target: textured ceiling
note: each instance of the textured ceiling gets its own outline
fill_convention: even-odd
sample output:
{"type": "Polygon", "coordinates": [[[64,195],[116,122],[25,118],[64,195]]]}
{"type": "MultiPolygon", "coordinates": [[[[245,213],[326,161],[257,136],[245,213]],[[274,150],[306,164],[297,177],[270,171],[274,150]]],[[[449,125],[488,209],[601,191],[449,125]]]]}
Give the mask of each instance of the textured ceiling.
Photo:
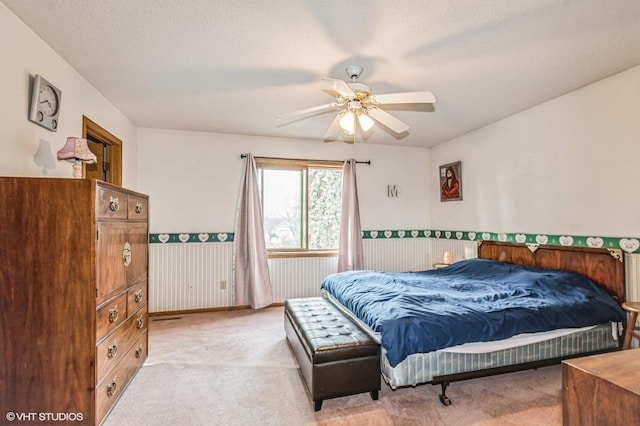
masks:
{"type": "Polygon", "coordinates": [[[413,106],[413,110],[385,109],[411,126],[402,136],[378,126],[361,137],[363,143],[432,146],[639,64],[640,64],[640,0],[409,0],[405,1],[351,0],[0,0],[139,127],[315,139],[321,141],[336,112],[329,112],[287,121],[277,120],[275,115],[332,102],[320,79],[324,77],[346,79],[345,66],[357,63],[365,68],[360,80],[369,84],[375,94],[431,89],[438,101],[433,108],[413,106]]]}

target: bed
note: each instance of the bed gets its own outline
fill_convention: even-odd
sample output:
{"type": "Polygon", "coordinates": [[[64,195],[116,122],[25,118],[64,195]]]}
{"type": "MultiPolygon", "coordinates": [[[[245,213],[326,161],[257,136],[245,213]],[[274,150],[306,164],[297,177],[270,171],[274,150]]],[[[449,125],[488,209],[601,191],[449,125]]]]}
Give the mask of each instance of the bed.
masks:
{"type": "Polygon", "coordinates": [[[617,250],[522,244],[484,241],[479,243],[478,258],[461,261],[442,269],[402,273],[388,273],[377,271],[351,271],[327,276],[321,286],[323,293],[381,344],[381,372],[386,382],[393,388],[429,383],[441,386],[440,400],[445,406],[451,403],[445,392],[451,382],[477,377],[551,365],[567,358],[616,350],[621,348],[620,338],[627,317],[620,306],[624,300],[625,290],[623,254],[617,250]]]}

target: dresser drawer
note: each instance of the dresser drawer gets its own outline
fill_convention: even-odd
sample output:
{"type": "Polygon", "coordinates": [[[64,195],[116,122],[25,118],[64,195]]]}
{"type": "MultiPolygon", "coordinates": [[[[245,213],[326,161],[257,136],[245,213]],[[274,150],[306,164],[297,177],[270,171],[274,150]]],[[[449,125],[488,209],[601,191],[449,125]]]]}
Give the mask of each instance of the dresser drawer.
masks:
{"type": "Polygon", "coordinates": [[[148,217],[148,199],[144,197],[135,196],[130,194],[128,197],[128,220],[146,220],[148,217]]]}
{"type": "Polygon", "coordinates": [[[108,378],[108,374],[130,349],[135,341],[142,335],[146,333],[147,327],[147,307],[145,306],[134,315],[127,319],[125,323],[96,347],[97,369],[97,378],[99,384],[103,379],[108,378]]]}
{"type": "Polygon", "coordinates": [[[97,193],[97,206],[96,204],[97,215],[99,219],[126,219],[128,210],[128,195],[115,189],[98,186],[97,193]]]}
{"type": "Polygon", "coordinates": [[[137,360],[140,366],[146,359],[148,355],[148,332],[146,329],[143,334],[134,344],[130,352],[131,356],[135,357],[137,360]]]}
{"type": "Polygon", "coordinates": [[[127,227],[127,241],[129,245],[130,255],[129,259],[130,261],[126,269],[126,275],[127,285],[135,284],[148,277],[148,247],[149,243],[148,230],[148,226],[146,222],[128,222],[127,227]]]}
{"type": "Polygon", "coordinates": [[[99,342],[127,318],[127,295],[124,294],[107,303],[98,309],[96,313],[96,341],[99,342]]]}
{"type": "Polygon", "coordinates": [[[131,315],[142,306],[147,303],[147,280],[140,283],[129,288],[127,292],[127,309],[128,315],[131,315]]]}
{"type": "MultiPolygon", "coordinates": [[[[98,222],[97,226],[96,255],[97,289],[97,303],[100,304],[105,301],[118,294],[126,288],[128,268],[125,264],[131,260],[133,251],[132,246],[129,242],[128,226],[127,222],[112,221],[114,222],[98,222]]],[[[146,260],[146,254],[143,252],[144,260],[146,260]]]]}
{"type": "Polygon", "coordinates": [[[121,360],[116,366],[96,388],[96,424],[99,424],[110,409],[120,396],[146,358],[147,350],[147,333],[145,329],[144,334],[138,339],[130,350],[123,356],[121,360]]]}

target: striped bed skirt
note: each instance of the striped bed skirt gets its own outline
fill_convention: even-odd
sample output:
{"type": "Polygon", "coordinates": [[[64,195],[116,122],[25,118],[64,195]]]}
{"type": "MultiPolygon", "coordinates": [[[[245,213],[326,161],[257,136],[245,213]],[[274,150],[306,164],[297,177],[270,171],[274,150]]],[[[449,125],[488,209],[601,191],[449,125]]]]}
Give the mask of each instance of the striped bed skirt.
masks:
{"type": "Polygon", "coordinates": [[[564,357],[570,357],[593,352],[611,350],[617,348],[619,344],[617,333],[612,333],[612,323],[607,323],[588,329],[538,342],[512,348],[480,353],[459,353],[448,351],[438,351],[411,355],[393,368],[387,360],[384,348],[381,348],[381,373],[389,385],[394,388],[432,382],[437,377],[515,365],[564,357]]]}

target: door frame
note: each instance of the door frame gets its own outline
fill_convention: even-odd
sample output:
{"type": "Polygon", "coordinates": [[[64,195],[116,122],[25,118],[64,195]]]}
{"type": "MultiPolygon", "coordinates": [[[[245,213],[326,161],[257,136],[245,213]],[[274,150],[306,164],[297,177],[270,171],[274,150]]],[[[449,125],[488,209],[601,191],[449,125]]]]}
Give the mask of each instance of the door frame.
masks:
{"type": "MultiPolygon", "coordinates": [[[[104,144],[106,148],[106,153],[109,163],[109,167],[106,173],[107,178],[106,181],[115,185],[122,186],[122,141],[93,121],[87,117],[83,115],[82,126],[82,138],[90,138],[104,144]]],[[[85,165],[83,163],[83,177],[86,177],[85,165]]]]}

